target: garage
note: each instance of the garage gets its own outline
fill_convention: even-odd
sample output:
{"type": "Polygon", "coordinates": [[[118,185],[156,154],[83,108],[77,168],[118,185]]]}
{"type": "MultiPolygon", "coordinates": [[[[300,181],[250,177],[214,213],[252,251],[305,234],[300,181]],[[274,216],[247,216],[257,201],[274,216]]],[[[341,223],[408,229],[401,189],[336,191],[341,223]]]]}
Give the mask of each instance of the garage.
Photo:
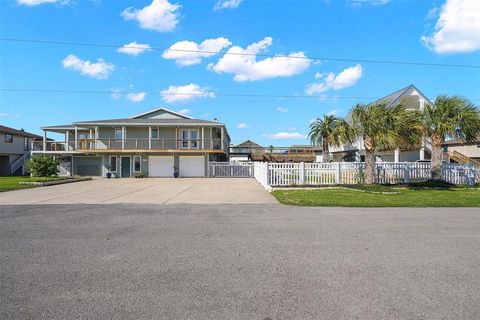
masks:
{"type": "Polygon", "coordinates": [[[180,177],[205,177],[205,156],[179,156],[179,173],[180,177]]]}
{"type": "Polygon", "coordinates": [[[149,156],[149,177],[173,177],[174,167],[174,156],[149,156]]]}
{"type": "Polygon", "coordinates": [[[73,162],[73,171],[74,175],[85,176],[101,176],[101,168],[102,166],[100,157],[74,157],[73,162]]]}

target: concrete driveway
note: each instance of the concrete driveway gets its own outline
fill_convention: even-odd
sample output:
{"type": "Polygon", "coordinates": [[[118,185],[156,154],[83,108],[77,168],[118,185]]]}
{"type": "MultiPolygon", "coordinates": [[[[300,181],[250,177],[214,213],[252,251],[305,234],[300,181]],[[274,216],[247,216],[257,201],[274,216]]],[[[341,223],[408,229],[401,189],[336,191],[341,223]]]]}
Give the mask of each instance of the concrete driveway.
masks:
{"type": "Polygon", "coordinates": [[[276,199],[267,192],[253,179],[235,179],[227,178],[223,179],[203,178],[182,178],[178,179],[158,178],[136,179],[97,179],[89,181],[30,189],[19,190],[0,193],[0,204],[94,204],[133,203],[156,204],[277,204],[276,199]]]}
{"type": "Polygon", "coordinates": [[[406,208],[375,209],[337,208],[306,208],[271,205],[143,205],[134,204],[81,205],[61,205],[0,206],[0,319],[251,319],[255,320],[306,319],[425,319],[480,319],[480,213],[478,209],[406,208]]]}

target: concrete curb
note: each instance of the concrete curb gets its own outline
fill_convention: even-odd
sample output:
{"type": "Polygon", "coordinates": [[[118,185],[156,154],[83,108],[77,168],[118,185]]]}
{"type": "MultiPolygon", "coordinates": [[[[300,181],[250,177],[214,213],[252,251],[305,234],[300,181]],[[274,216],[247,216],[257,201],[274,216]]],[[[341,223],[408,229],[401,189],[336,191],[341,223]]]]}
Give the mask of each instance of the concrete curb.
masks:
{"type": "Polygon", "coordinates": [[[84,181],[88,181],[93,179],[91,178],[73,178],[71,179],[57,180],[53,181],[37,182],[19,182],[19,184],[24,185],[47,186],[58,185],[63,184],[79,182],[84,181]]]}

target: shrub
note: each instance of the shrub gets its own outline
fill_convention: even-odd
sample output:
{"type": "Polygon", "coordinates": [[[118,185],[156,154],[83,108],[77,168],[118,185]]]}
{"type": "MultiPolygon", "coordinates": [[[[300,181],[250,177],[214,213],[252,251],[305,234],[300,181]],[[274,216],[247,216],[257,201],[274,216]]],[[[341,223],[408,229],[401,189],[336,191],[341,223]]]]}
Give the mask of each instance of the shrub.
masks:
{"type": "Polygon", "coordinates": [[[58,171],[58,167],[59,162],[51,156],[40,156],[38,157],[33,157],[28,160],[26,164],[28,170],[33,176],[38,177],[45,177],[56,176],[58,171]]]}

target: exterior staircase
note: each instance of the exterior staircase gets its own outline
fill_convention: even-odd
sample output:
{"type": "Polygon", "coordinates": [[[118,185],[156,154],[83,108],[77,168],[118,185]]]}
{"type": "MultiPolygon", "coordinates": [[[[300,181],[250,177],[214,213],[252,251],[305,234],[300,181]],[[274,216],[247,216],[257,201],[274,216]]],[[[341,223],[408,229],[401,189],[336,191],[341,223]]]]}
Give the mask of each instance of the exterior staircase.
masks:
{"type": "Polygon", "coordinates": [[[12,175],[16,174],[25,175],[26,173],[26,164],[25,166],[26,161],[30,158],[30,152],[25,152],[25,153],[13,162],[10,166],[10,174],[12,175]]]}
{"type": "Polygon", "coordinates": [[[474,159],[471,158],[457,151],[448,151],[447,154],[449,160],[457,163],[464,164],[469,164],[475,167],[476,168],[480,168],[480,160],[474,159]]]}

